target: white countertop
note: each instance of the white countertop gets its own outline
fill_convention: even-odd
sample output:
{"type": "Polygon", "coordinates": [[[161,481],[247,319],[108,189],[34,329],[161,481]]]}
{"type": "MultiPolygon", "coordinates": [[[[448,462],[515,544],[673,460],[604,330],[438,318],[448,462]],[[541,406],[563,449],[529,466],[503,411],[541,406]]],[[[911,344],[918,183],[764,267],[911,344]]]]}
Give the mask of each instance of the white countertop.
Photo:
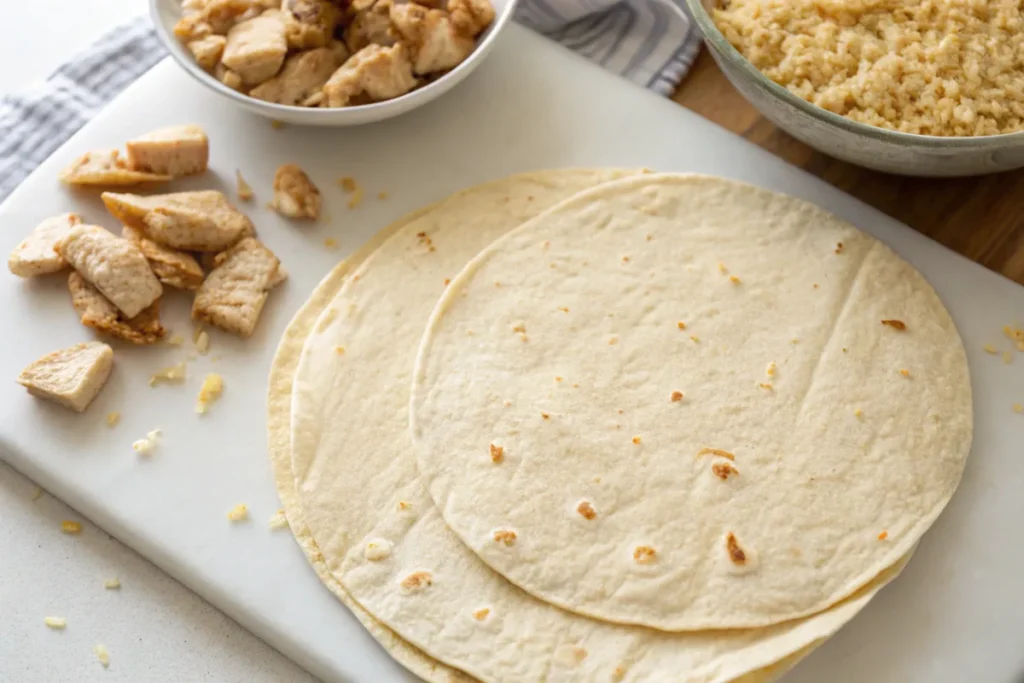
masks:
{"type": "MultiPolygon", "coordinates": [[[[33,501],[36,485],[0,462],[0,681],[23,682],[205,681],[258,683],[284,681],[299,683],[315,679],[147,561],[93,525],[85,523],[83,532],[75,537],[60,533],[61,520],[82,520],[74,511],[45,493],[33,501]],[[52,631],[42,623],[45,616],[65,616],[68,626],[62,631],[52,631]],[[92,650],[100,642],[110,651],[110,668],[103,669],[92,650]],[[117,577],[122,584],[120,590],[105,590],[104,581],[117,577]]],[[[10,31],[0,43],[0,94],[12,93],[42,78],[113,25],[146,11],[145,0],[37,0],[16,4],[8,20],[13,26],[47,26],[45,43],[36,31],[10,31]]]]}

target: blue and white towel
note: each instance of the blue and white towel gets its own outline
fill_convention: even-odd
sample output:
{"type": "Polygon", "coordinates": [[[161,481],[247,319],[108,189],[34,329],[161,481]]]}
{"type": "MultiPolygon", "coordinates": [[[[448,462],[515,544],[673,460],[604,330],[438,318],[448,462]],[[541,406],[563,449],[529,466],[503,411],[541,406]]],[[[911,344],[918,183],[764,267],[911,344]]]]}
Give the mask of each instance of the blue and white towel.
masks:
{"type": "MultiPolygon", "coordinates": [[[[112,99],[166,55],[147,17],[140,17],[126,27],[120,27],[56,70],[47,81],[16,95],[4,97],[0,104],[0,201],[7,197],[15,187],[112,99]]],[[[665,95],[671,94],[688,70],[699,49],[700,37],[681,7],[681,0],[520,0],[515,19],[639,85],[665,95]]]]}

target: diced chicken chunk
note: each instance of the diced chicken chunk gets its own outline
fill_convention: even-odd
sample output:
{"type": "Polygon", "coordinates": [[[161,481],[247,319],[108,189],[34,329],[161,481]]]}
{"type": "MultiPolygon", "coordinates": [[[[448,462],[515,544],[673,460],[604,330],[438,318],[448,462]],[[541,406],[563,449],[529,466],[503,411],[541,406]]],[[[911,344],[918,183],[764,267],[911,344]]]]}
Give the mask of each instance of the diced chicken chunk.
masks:
{"type": "Polygon", "coordinates": [[[338,6],[327,0],[285,0],[283,7],[286,20],[286,39],[290,48],[300,50],[327,46],[333,38],[334,30],[342,20],[342,13],[338,6]]]}
{"type": "Polygon", "coordinates": [[[192,310],[193,319],[205,322],[244,337],[252,336],[270,289],[283,280],[279,261],[275,255],[255,238],[246,238],[227,251],[219,255],[215,261],[216,267],[208,276],[196,294],[192,310]]]}
{"type": "Polygon", "coordinates": [[[122,237],[138,245],[140,249],[147,259],[153,272],[162,283],[179,289],[192,290],[198,289],[205,276],[204,272],[195,257],[190,253],[166,247],[146,238],[138,231],[125,225],[122,230],[122,237]]]}
{"type": "Polygon", "coordinates": [[[408,46],[413,63],[413,72],[421,75],[453,68],[466,59],[475,48],[475,41],[472,36],[464,34],[457,30],[445,11],[434,9],[427,9],[411,2],[393,6],[389,15],[396,30],[408,46]]]}
{"type": "Polygon", "coordinates": [[[162,288],[140,249],[129,241],[118,237],[98,226],[81,225],[73,227],[57,248],[67,262],[129,318],[135,317],[160,297],[162,288]]]}
{"type": "Polygon", "coordinates": [[[76,272],[69,274],[68,285],[72,300],[72,305],[80,317],[82,324],[105,334],[139,345],[154,344],[164,336],[165,331],[159,320],[159,300],[155,301],[148,307],[133,318],[127,318],[103,295],[76,272]]]}
{"type": "Polygon", "coordinates": [[[27,389],[30,394],[59,404],[78,412],[83,412],[103,387],[109,376],[113,365],[113,350],[106,344],[99,342],[88,342],[48,354],[26,367],[16,380],[27,389]]]}
{"type": "Polygon", "coordinates": [[[448,0],[447,9],[452,23],[460,34],[475,37],[487,29],[495,19],[495,9],[489,0],[448,0]]]}
{"type": "Polygon", "coordinates": [[[256,85],[274,76],[281,68],[287,52],[287,43],[285,35],[286,22],[279,10],[268,10],[261,15],[242,22],[231,28],[227,35],[227,43],[221,59],[222,64],[239,75],[245,84],[256,85]]]}
{"type": "Polygon", "coordinates": [[[57,272],[67,267],[67,263],[57,250],[57,246],[74,226],[82,223],[82,217],[73,213],[66,213],[43,220],[14,250],[9,257],[8,264],[10,272],[20,277],[29,277],[57,272]]]}
{"type": "Polygon", "coordinates": [[[297,105],[303,103],[313,95],[319,93],[326,82],[339,65],[332,50],[326,47],[322,47],[295,54],[288,57],[280,73],[251,90],[249,95],[260,100],[288,105],[297,105]]]}
{"type": "Polygon", "coordinates": [[[187,43],[187,47],[193,55],[200,67],[207,71],[213,71],[219,62],[223,53],[226,43],[226,37],[218,35],[208,35],[207,37],[191,40],[187,43]]]}
{"type": "Polygon", "coordinates": [[[249,218],[235,208],[222,192],[209,190],[145,196],[123,193],[103,193],[101,197],[108,210],[122,223],[141,232],[148,238],[164,246],[187,251],[220,251],[229,247],[244,237],[253,235],[255,231],[249,218]]]}
{"type": "Polygon", "coordinates": [[[397,38],[391,30],[390,11],[393,5],[392,0],[376,0],[372,2],[353,3],[351,10],[355,13],[347,26],[344,34],[345,42],[349,50],[354,53],[369,45],[374,44],[387,47],[397,43],[397,38]]]}
{"type": "Polygon", "coordinates": [[[277,170],[274,180],[274,196],[270,206],[274,211],[289,218],[314,220],[318,219],[321,202],[321,196],[319,190],[300,167],[294,164],[284,164],[277,170]]]}
{"type": "Polygon", "coordinates": [[[328,46],[335,58],[336,64],[340,66],[342,64],[351,56],[351,53],[344,42],[337,40],[333,40],[328,46]]]}
{"type": "Polygon", "coordinates": [[[327,107],[343,107],[358,102],[363,98],[373,101],[387,100],[405,94],[414,88],[417,82],[412,73],[412,66],[406,49],[401,43],[390,47],[382,47],[378,45],[368,45],[355,54],[333,74],[324,87],[327,107]]]}
{"type": "Polygon", "coordinates": [[[221,83],[230,88],[237,91],[244,92],[245,86],[240,76],[235,72],[227,68],[222,63],[215,66],[214,75],[221,83]]]}
{"type": "Polygon", "coordinates": [[[203,173],[207,169],[209,154],[209,145],[207,135],[198,125],[181,125],[161,128],[126,142],[128,166],[134,170],[167,175],[174,177],[203,173]]]}
{"type": "Polygon", "coordinates": [[[103,150],[85,153],[60,173],[59,177],[63,182],[73,185],[131,185],[149,182],[165,182],[170,180],[172,176],[133,170],[129,169],[127,163],[121,158],[119,150],[103,150]]]}
{"type": "Polygon", "coordinates": [[[174,26],[173,31],[176,37],[182,42],[189,43],[205,39],[213,33],[213,28],[206,20],[205,13],[201,12],[195,12],[184,15],[174,26]]]}

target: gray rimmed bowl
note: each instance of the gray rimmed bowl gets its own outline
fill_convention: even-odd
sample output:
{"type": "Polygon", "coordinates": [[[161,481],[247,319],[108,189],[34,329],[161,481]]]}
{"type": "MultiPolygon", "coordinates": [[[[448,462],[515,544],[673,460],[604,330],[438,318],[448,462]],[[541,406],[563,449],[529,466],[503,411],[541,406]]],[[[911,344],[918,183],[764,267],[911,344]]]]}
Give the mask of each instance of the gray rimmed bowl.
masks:
{"type": "Polygon", "coordinates": [[[826,154],[874,170],[903,175],[941,177],[979,175],[1024,167],[1024,132],[978,137],[937,137],[897,132],[856,122],[818,107],[800,98],[762,74],[733,47],[715,25],[710,13],[717,0],[686,0],[686,5],[697,23],[712,56],[724,74],[743,96],[767,118],[793,137],[826,154]]]}

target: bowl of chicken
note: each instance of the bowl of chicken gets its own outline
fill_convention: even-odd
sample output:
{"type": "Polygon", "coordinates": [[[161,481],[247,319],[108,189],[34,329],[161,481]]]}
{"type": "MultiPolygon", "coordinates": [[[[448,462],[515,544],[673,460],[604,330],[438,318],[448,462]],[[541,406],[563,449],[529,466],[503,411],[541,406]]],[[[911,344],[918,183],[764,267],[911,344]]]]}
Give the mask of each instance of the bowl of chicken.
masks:
{"type": "Polygon", "coordinates": [[[255,0],[149,0],[158,36],[179,65],[206,87],[250,111],[278,121],[303,125],[346,126],[378,121],[405,113],[442,95],[468,76],[491,50],[499,32],[509,21],[517,0],[255,0]]]}

